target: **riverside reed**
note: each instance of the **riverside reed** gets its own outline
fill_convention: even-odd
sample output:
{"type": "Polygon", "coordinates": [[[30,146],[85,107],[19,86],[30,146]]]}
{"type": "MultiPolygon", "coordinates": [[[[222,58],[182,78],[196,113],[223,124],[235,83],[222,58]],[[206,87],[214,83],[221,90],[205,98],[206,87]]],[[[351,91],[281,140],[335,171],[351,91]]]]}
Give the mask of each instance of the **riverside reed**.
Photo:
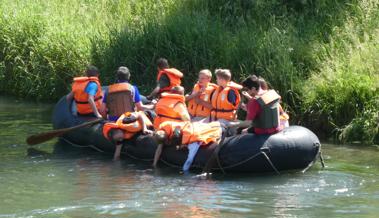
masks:
{"type": "Polygon", "coordinates": [[[86,65],[90,63],[100,67],[102,83],[108,84],[113,81],[114,70],[122,64],[131,68],[133,81],[145,94],[153,88],[156,75],[155,61],[159,57],[166,57],[172,65],[184,72],[185,76],[184,84],[188,91],[196,79],[199,69],[225,67],[232,69],[235,82],[252,73],[263,76],[282,95],[285,106],[290,113],[292,124],[301,124],[310,128],[323,137],[333,136],[343,142],[360,141],[367,144],[379,143],[378,129],[379,39],[379,4],[377,0],[305,0],[194,0],[126,1],[99,0],[95,1],[73,0],[58,1],[26,0],[0,0],[0,92],[24,97],[54,101],[69,91],[72,77],[83,71],[86,65]]]}

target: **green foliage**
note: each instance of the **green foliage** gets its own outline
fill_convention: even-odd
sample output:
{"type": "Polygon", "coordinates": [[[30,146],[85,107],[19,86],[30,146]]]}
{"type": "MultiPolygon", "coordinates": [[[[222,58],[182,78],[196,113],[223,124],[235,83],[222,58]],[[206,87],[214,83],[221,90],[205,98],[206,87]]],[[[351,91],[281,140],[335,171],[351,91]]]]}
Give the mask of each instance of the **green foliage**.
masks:
{"type": "MultiPolygon", "coordinates": [[[[373,88],[377,82],[377,63],[378,23],[378,2],[374,0],[233,0],[156,0],[123,1],[117,0],[53,0],[49,1],[35,0],[1,0],[0,9],[0,91],[27,97],[41,99],[56,100],[69,90],[72,77],[80,74],[89,63],[100,67],[102,84],[110,84],[114,79],[114,70],[121,65],[127,65],[132,73],[132,81],[146,94],[155,83],[156,71],[155,61],[159,57],[167,57],[171,65],[185,72],[184,85],[188,91],[195,80],[200,69],[228,68],[232,70],[234,80],[239,81],[248,75],[254,73],[263,77],[282,95],[285,106],[290,112],[292,123],[301,123],[313,128],[317,133],[324,129],[328,137],[332,131],[350,135],[350,132],[341,130],[352,122],[368,119],[372,104],[368,99],[377,97],[377,89],[373,88]]],[[[350,141],[348,137],[342,139],[350,141]]]]}
{"type": "Polygon", "coordinates": [[[360,16],[354,17],[361,22],[348,22],[343,26],[334,29],[331,42],[327,44],[321,45],[317,48],[319,59],[320,72],[315,72],[304,88],[304,107],[305,121],[309,126],[327,133],[334,132],[338,139],[346,142],[359,141],[367,143],[379,143],[374,140],[378,138],[379,90],[379,22],[379,17],[378,10],[372,10],[375,5],[369,5],[361,4],[360,11],[366,7],[365,12],[361,11],[360,16]]]}
{"type": "Polygon", "coordinates": [[[376,99],[367,103],[367,105],[362,112],[359,112],[357,116],[347,125],[339,131],[339,140],[345,143],[348,142],[355,142],[357,141],[362,142],[365,144],[379,144],[379,112],[378,107],[379,103],[379,99],[376,99]]]}

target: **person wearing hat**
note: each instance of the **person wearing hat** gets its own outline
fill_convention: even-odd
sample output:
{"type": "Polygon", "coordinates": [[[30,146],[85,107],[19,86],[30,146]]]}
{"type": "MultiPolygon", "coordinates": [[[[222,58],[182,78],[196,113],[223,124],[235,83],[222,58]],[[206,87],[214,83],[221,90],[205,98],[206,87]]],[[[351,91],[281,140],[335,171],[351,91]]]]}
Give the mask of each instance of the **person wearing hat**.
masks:
{"type": "Polygon", "coordinates": [[[103,109],[107,114],[109,120],[113,121],[117,120],[120,116],[126,112],[131,112],[135,111],[135,107],[138,111],[151,110],[154,108],[154,105],[144,105],[141,100],[141,96],[137,87],[129,83],[130,76],[130,72],[128,68],[124,66],[122,66],[117,69],[116,74],[116,83],[109,86],[107,91],[105,91],[103,101],[103,109]]]}

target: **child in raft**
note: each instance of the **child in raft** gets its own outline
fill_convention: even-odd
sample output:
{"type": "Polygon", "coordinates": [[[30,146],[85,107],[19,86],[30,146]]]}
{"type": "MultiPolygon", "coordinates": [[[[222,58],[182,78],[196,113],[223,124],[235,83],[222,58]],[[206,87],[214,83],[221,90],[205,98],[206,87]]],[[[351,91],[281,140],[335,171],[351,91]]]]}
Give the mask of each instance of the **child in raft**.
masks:
{"type": "Polygon", "coordinates": [[[211,70],[205,69],[199,72],[198,78],[198,82],[194,86],[191,94],[186,96],[186,100],[188,105],[187,107],[189,112],[191,116],[191,121],[194,122],[200,121],[205,123],[209,122],[212,106],[211,101],[211,97],[213,93],[218,86],[211,82],[212,76],[211,70]]]}
{"type": "Polygon", "coordinates": [[[226,125],[230,122],[236,120],[237,116],[237,109],[238,109],[241,97],[240,96],[239,90],[242,89],[242,86],[230,80],[232,76],[230,70],[226,69],[217,69],[215,72],[216,75],[218,88],[213,92],[211,99],[212,108],[211,113],[211,121],[218,121],[226,125]]]}
{"type": "Polygon", "coordinates": [[[164,145],[170,146],[177,146],[177,149],[184,148],[188,148],[188,154],[187,159],[184,164],[182,168],[184,172],[189,170],[191,165],[198,150],[202,146],[207,146],[213,143],[219,143],[221,139],[223,130],[222,125],[220,122],[203,123],[199,122],[184,122],[166,121],[161,124],[154,134],[154,138],[158,144],[155,154],[154,159],[153,166],[156,167],[157,163],[160,158],[162,151],[164,145]]]}
{"type": "MultiPolygon", "coordinates": [[[[242,95],[249,101],[251,99],[255,97],[261,96],[266,93],[269,89],[269,87],[267,83],[264,78],[260,77],[261,76],[257,77],[256,75],[252,75],[252,77],[256,77],[259,82],[260,87],[257,94],[252,96],[247,93],[246,91],[242,91],[242,95]]],[[[289,116],[283,109],[281,105],[279,103],[280,127],[282,129],[286,127],[289,127],[289,116]]],[[[243,105],[242,107],[246,112],[246,105],[243,105]]]]}
{"type": "Polygon", "coordinates": [[[114,123],[115,122],[109,122],[104,124],[103,129],[103,136],[112,142],[116,145],[116,149],[114,155],[114,160],[118,160],[120,157],[121,148],[124,140],[129,140],[139,133],[148,134],[153,134],[153,125],[149,118],[145,114],[144,112],[140,111],[138,112],[127,112],[120,116],[118,120],[114,123]]]}

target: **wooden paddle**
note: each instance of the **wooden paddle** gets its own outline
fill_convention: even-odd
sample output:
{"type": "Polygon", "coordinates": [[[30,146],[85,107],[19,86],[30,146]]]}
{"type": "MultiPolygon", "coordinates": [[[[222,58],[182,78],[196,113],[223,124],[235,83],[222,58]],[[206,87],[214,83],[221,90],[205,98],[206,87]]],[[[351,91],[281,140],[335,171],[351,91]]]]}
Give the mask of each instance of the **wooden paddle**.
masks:
{"type": "Polygon", "coordinates": [[[102,121],[104,119],[100,118],[95,120],[80,124],[80,125],[75,126],[67,128],[59,129],[45,132],[37,134],[30,136],[26,139],[27,144],[30,145],[34,145],[47,141],[51,139],[62,135],[70,131],[82,128],[88,126],[96,124],[102,121]]]}

